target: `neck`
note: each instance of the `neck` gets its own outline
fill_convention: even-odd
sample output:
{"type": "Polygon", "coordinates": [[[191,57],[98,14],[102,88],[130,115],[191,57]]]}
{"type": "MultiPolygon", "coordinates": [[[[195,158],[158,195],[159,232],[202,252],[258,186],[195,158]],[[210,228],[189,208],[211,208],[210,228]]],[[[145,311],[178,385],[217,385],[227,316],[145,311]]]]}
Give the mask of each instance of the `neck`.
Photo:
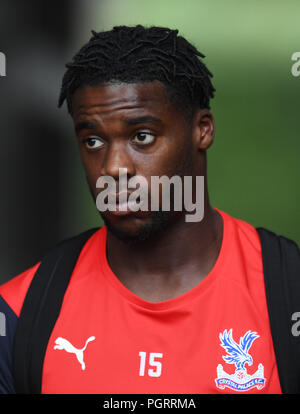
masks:
{"type": "MultiPolygon", "coordinates": [[[[210,206],[206,207],[203,221],[195,223],[188,223],[184,220],[179,220],[164,231],[152,238],[135,244],[128,244],[116,238],[110,231],[107,235],[107,257],[111,268],[120,280],[131,290],[138,292],[141,286],[151,285],[149,289],[162,291],[164,287],[170,290],[170,285],[179,286],[186,291],[201,281],[211,270],[219,254],[222,238],[222,219],[217,211],[210,206]]],[[[158,297],[164,297],[161,293],[158,297]]]]}

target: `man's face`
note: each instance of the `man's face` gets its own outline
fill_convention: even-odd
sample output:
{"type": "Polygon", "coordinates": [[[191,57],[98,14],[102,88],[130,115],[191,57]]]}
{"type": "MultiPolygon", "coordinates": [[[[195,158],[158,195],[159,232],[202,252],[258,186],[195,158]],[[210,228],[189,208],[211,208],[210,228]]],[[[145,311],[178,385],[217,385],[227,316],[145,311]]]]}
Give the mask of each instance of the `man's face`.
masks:
{"type": "MultiPolygon", "coordinates": [[[[192,122],[187,122],[186,116],[174,105],[170,103],[164,86],[159,82],[148,82],[129,84],[123,83],[81,87],[73,95],[73,118],[82,160],[84,166],[91,191],[95,200],[102,189],[96,188],[96,183],[99,177],[109,176],[115,179],[117,184],[116,192],[118,197],[119,172],[121,168],[127,169],[128,181],[131,177],[142,176],[147,180],[150,195],[151,189],[151,177],[195,175],[194,163],[195,165],[192,122]]],[[[109,230],[122,239],[131,240],[144,239],[166,226],[182,214],[177,212],[162,212],[140,211],[134,212],[129,210],[125,212],[106,211],[101,213],[104,220],[109,230]]]]}

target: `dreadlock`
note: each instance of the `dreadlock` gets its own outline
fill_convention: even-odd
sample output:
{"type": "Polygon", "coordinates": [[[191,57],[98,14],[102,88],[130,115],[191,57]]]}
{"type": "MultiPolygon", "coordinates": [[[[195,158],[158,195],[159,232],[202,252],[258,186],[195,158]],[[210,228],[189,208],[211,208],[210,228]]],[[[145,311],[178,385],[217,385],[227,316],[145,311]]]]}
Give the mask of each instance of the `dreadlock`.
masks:
{"type": "Polygon", "coordinates": [[[210,79],[213,75],[199,58],[205,58],[195,47],[182,37],[177,35],[179,31],[161,27],[152,27],[148,28],[138,25],[134,27],[118,26],[109,31],[99,32],[92,31],[93,35],[88,43],[84,45],[74,57],[72,62],[66,64],[67,70],[64,75],[60,93],[58,106],[61,107],[64,101],[67,101],[68,112],[72,113],[72,96],[76,89],[82,86],[92,86],[103,83],[116,81],[128,83],[152,81],[160,81],[166,86],[172,101],[179,104],[183,108],[188,108],[193,111],[195,107],[206,108],[210,109],[209,99],[213,98],[215,90],[210,79]]]}

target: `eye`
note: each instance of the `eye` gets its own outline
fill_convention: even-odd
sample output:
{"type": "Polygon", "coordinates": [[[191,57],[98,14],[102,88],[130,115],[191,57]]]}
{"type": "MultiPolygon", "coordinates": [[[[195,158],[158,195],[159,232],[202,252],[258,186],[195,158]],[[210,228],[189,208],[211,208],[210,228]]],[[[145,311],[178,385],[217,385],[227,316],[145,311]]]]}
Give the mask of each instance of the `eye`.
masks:
{"type": "Polygon", "coordinates": [[[104,145],[102,140],[100,138],[96,137],[89,137],[84,140],[84,145],[85,145],[87,149],[91,150],[99,148],[103,146],[104,145]]]}
{"type": "Polygon", "coordinates": [[[155,137],[152,133],[148,132],[139,132],[134,136],[132,141],[136,144],[141,145],[148,145],[152,143],[155,139],[155,137]]]}

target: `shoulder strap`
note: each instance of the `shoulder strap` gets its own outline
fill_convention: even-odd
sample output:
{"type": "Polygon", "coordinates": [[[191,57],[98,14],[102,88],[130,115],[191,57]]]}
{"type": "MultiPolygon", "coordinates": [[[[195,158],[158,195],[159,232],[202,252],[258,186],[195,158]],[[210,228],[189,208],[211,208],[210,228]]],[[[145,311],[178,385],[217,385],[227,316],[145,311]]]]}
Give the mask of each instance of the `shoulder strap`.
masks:
{"type": "Polygon", "coordinates": [[[296,336],[293,332],[293,314],[300,311],[300,253],[299,248],[295,242],[282,236],[278,236],[272,232],[263,228],[257,228],[261,242],[266,294],[271,330],[278,371],[281,387],[283,393],[300,393],[300,333],[296,336]]]}
{"type": "Polygon", "coordinates": [[[50,336],[59,314],[65,292],[78,257],[83,246],[86,242],[97,229],[91,229],[77,236],[62,242],[49,252],[42,261],[31,283],[23,304],[17,327],[14,348],[14,370],[15,388],[17,393],[26,394],[30,393],[39,394],[41,390],[42,373],[44,358],[50,336]]]}

